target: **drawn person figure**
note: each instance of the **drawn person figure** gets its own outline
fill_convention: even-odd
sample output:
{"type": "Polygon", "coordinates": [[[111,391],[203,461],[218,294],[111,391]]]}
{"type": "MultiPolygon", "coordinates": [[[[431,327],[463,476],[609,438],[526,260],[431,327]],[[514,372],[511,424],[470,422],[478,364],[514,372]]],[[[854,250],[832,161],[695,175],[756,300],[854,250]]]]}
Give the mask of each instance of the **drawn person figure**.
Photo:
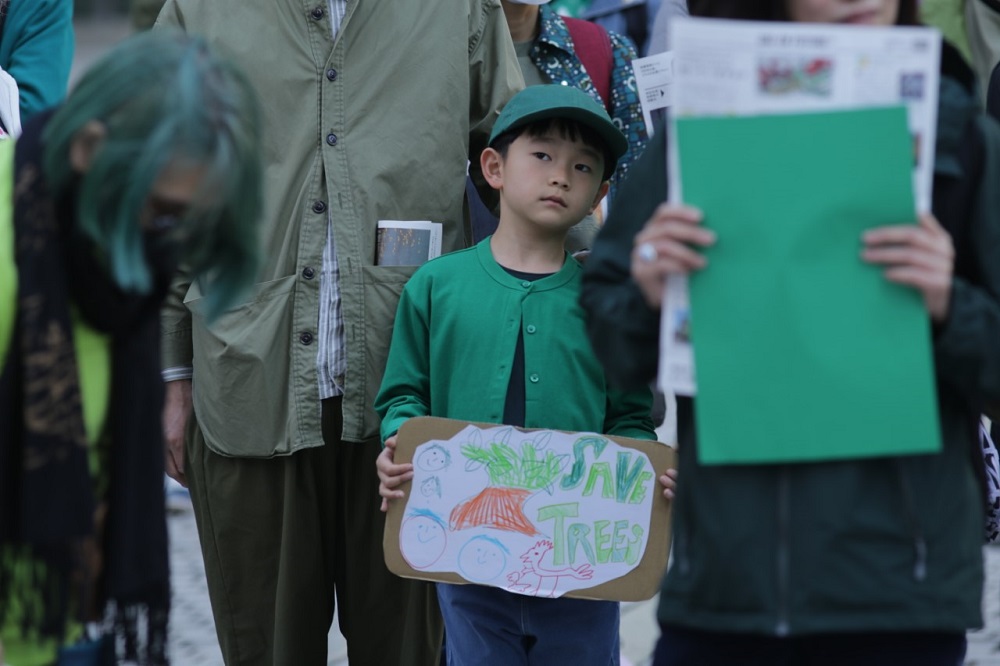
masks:
{"type": "MultiPolygon", "coordinates": [[[[943,45],[933,213],[921,215],[918,224],[874,228],[858,239],[861,259],[884,270],[886,280],[912,288],[923,299],[932,326],[942,452],[930,455],[790,465],[707,466],[699,464],[693,417],[696,399],[678,398],[679,485],[674,514],[674,558],[663,582],[658,615],[663,632],[655,664],[819,664],[953,666],[963,662],[966,629],[981,626],[983,496],[973,464],[980,406],[1000,401],[1000,177],[1000,127],[978,111],[973,74],[954,48],[943,45]],[[740,557],[719,557],[720,553],[739,551],[740,557]]],[[[627,206],[613,209],[588,262],[581,301],[589,316],[589,333],[609,375],[621,386],[646,383],[656,374],[660,301],[666,283],[676,275],[713,270],[699,250],[716,242],[713,233],[701,227],[701,211],[667,203],[665,131],[658,131],[621,192],[627,206]]],[[[915,0],[793,0],[751,3],[744,0],[691,0],[691,15],[737,19],[890,25],[915,23],[915,0]]],[[[748,390],[767,391],[767,378],[748,390]]]]}
{"type": "MultiPolygon", "coordinates": [[[[501,217],[496,233],[473,248],[439,257],[419,268],[401,295],[385,376],[376,400],[386,446],[377,462],[383,504],[403,496],[398,485],[413,478],[413,464],[393,464],[396,430],[410,417],[427,415],[517,426],[606,433],[653,440],[649,389],[626,393],[610,390],[586,339],[582,315],[577,303],[581,265],[564,251],[565,233],[600,203],[617,160],[627,150],[627,142],[601,106],[585,93],[565,85],[530,86],[514,97],[501,112],[480,162],[485,178],[500,193],[501,217]]],[[[546,599],[518,595],[491,586],[438,584],[437,588],[446,627],[448,663],[522,664],[526,658],[526,641],[532,642],[531,659],[540,663],[608,664],[618,662],[619,605],[615,602],[566,598],[546,599]]]]}
{"type": "Polygon", "coordinates": [[[446,449],[439,445],[435,444],[428,447],[421,447],[416,457],[416,463],[419,468],[426,471],[439,471],[447,468],[451,462],[451,454],[446,449]]]}
{"type": "Polygon", "coordinates": [[[442,491],[440,479],[437,477],[429,477],[422,482],[420,490],[421,494],[425,497],[435,496],[440,498],[442,495],[442,491]]]}
{"type": "Polygon", "coordinates": [[[479,534],[468,541],[459,552],[459,568],[463,577],[475,582],[485,583],[495,580],[505,569],[509,551],[499,539],[479,534]]]}
{"type": "Polygon", "coordinates": [[[507,577],[510,582],[508,589],[538,596],[554,597],[558,588],[558,581],[560,577],[570,577],[589,581],[593,576],[593,570],[589,564],[584,564],[577,567],[565,567],[558,569],[554,569],[544,563],[546,556],[553,551],[553,542],[546,540],[541,540],[522,554],[521,559],[525,566],[520,572],[513,572],[507,577]]]}
{"type": "Polygon", "coordinates": [[[419,509],[414,511],[404,520],[400,530],[401,553],[408,564],[415,569],[425,569],[437,562],[446,549],[448,540],[446,523],[434,512],[426,509],[419,509]]]}

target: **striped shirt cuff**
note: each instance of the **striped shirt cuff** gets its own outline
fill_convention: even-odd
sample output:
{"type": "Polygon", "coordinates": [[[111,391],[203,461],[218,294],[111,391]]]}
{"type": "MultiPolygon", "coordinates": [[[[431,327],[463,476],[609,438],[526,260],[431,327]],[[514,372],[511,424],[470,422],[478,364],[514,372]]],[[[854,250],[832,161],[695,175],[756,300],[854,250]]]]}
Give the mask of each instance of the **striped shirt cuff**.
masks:
{"type": "Polygon", "coordinates": [[[164,382],[170,382],[180,380],[188,380],[193,378],[193,367],[187,366],[180,366],[163,369],[161,372],[161,376],[164,382]]]}

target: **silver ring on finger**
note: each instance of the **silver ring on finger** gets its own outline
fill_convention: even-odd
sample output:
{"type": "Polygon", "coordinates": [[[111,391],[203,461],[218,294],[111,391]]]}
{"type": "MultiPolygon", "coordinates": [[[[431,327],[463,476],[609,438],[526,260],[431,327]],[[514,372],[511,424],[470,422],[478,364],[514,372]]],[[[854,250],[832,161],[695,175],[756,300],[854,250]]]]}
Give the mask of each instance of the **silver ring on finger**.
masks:
{"type": "Polygon", "coordinates": [[[644,263],[652,263],[658,260],[659,256],[655,246],[649,242],[644,242],[637,247],[637,256],[640,261],[644,263]]]}

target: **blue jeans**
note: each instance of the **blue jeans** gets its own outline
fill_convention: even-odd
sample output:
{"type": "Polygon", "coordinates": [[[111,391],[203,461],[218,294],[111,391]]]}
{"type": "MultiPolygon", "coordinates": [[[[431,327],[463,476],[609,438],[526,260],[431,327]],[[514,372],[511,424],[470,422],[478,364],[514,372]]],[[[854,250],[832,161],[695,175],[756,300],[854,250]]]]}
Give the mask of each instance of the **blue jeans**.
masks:
{"type": "Polygon", "coordinates": [[[556,666],[618,666],[620,658],[619,632],[620,610],[618,602],[564,598],[539,598],[520,595],[496,588],[474,585],[458,585],[437,583],[439,602],[445,625],[447,666],[460,666],[486,664],[556,666]]]}
{"type": "Polygon", "coordinates": [[[901,665],[910,666],[962,666],[966,649],[966,639],[963,633],[923,632],[888,632],[821,634],[779,638],[772,636],[702,631],[661,625],[661,636],[658,642],[653,666],[873,666],[901,665]]]}

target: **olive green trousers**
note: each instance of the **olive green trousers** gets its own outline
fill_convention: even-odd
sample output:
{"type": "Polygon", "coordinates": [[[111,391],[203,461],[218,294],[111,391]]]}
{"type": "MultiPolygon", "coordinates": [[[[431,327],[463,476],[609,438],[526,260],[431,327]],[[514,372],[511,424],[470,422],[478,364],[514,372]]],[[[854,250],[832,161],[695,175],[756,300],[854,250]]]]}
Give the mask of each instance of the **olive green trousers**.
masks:
{"type": "Polygon", "coordinates": [[[335,398],[323,402],[324,446],[270,459],[229,458],[210,451],[195,424],[189,431],[186,468],[205,564],[211,602],[222,652],[228,666],[326,666],[328,635],[336,607],[340,630],[347,640],[349,661],[353,666],[438,665],[443,629],[433,585],[396,577],[385,568],[382,546],[384,517],[380,510],[375,460],[381,449],[376,439],[362,444],[341,441],[341,399],[335,398]]]}

